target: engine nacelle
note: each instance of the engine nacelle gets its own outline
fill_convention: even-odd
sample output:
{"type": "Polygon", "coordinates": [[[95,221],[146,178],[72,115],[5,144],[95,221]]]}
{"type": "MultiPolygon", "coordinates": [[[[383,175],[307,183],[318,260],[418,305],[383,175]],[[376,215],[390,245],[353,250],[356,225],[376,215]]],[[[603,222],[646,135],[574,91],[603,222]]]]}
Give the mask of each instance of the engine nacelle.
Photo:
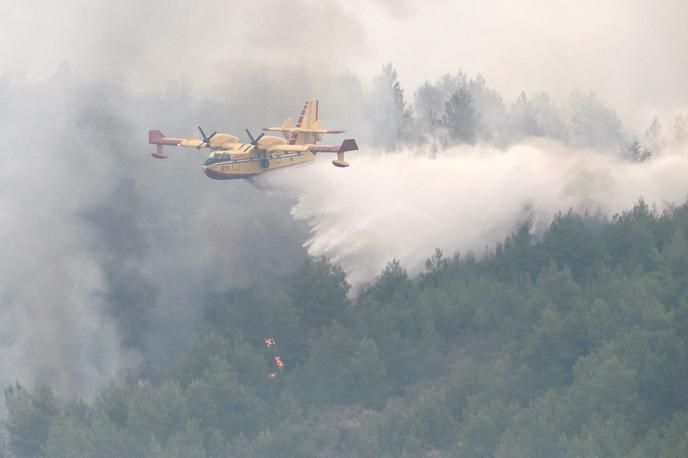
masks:
{"type": "Polygon", "coordinates": [[[216,149],[221,148],[223,144],[230,143],[237,143],[240,141],[239,138],[233,135],[225,133],[218,133],[213,135],[209,143],[209,147],[216,149]]]}
{"type": "Polygon", "coordinates": [[[275,136],[264,136],[258,140],[257,144],[258,148],[262,150],[266,150],[270,147],[277,145],[282,145],[288,143],[285,139],[275,136]]]}

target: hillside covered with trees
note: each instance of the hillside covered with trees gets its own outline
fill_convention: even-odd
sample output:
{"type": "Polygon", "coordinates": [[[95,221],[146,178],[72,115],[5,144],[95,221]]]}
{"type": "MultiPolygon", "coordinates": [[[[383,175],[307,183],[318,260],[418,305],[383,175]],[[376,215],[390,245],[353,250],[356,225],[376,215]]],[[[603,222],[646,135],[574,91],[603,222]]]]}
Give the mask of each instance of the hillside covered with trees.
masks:
{"type": "Polygon", "coordinates": [[[662,215],[641,201],[632,209],[610,219],[572,212],[559,214],[542,236],[533,236],[527,223],[482,256],[445,255],[439,249],[428,259],[425,272],[413,279],[395,260],[352,299],[342,270],[324,260],[307,260],[279,283],[229,290],[192,307],[203,307],[206,324],[186,352],[173,356],[172,369],[162,377],[136,373],[124,380],[114,380],[92,400],[67,400],[54,395],[49,385],[30,389],[15,384],[4,391],[8,413],[4,456],[29,457],[434,457],[531,457],[688,456],[688,203],[662,215]],[[273,380],[274,354],[279,355],[286,366],[273,380]],[[277,348],[266,348],[264,338],[274,337],[277,348]]]}

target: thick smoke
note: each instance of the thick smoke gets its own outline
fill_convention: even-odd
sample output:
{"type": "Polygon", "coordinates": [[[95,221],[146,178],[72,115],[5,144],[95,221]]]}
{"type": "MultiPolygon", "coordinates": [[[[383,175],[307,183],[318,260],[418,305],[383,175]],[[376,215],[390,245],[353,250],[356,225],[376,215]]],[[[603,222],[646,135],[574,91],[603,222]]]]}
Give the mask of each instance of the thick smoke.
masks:
{"type": "Polygon", "coordinates": [[[86,82],[65,63],[50,79],[36,84],[15,76],[0,79],[0,147],[6,160],[0,172],[0,210],[3,216],[0,242],[4,246],[0,282],[0,385],[17,381],[30,386],[44,381],[64,394],[89,395],[113,377],[133,375],[155,378],[163,373],[204,323],[203,305],[220,291],[253,284],[271,285],[297,267],[305,256],[306,225],[290,216],[292,201],[269,195],[247,181],[215,182],[199,170],[207,151],[170,148],[170,158],[162,162],[150,157],[146,130],[157,127],[170,135],[197,136],[196,125],[241,135],[247,127],[258,133],[259,127],[298,115],[305,99],[330,89],[328,97],[321,97],[322,114],[331,126],[364,126],[363,109],[350,101],[363,99],[360,83],[350,75],[328,77],[305,70],[271,71],[255,64],[233,75],[233,84],[217,89],[210,97],[183,83],[152,93],[137,93],[110,79],[86,82]]]}
{"type": "MultiPolygon", "coordinates": [[[[197,122],[206,120],[214,128],[238,132],[245,126],[217,119],[232,109],[180,89],[164,96],[132,94],[115,84],[81,82],[64,66],[50,81],[38,84],[1,80],[0,142],[5,160],[0,171],[1,240],[3,261],[0,265],[0,384],[17,381],[31,386],[44,381],[63,394],[88,395],[113,378],[130,374],[153,378],[161,374],[187,346],[188,339],[203,323],[203,305],[211,296],[228,288],[262,282],[267,285],[280,278],[305,256],[300,246],[305,239],[305,228],[289,216],[290,202],[270,197],[247,182],[220,183],[207,179],[200,170],[205,152],[173,149],[169,160],[159,162],[148,155],[146,129],[158,127],[176,134],[191,134],[197,122]]],[[[261,118],[260,108],[244,110],[248,118],[261,118]]]]}
{"type": "Polygon", "coordinates": [[[61,391],[73,393],[101,384],[114,374],[125,355],[120,352],[114,323],[102,311],[96,294],[106,286],[98,260],[89,252],[88,245],[93,242],[93,235],[78,217],[79,209],[91,206],[107,195],[110,186],[98,180],[111,165],[111,158],[93,156],[72,137],[63,135],[69,122],[62,112],[65,96],[44,90],[32,91],[25,87],[5,88],[0,142],[3,146],[3,166],[0,170],[2,222],[0,236],[3,258],[0,268],[1,313],[0,326],[0,376],[3,382],[38,380],[52,383],[61,391]],[[32,130],[40,125],[40,132],[32,130]]]}
{"type": "Polygon", "coordinates": [[[502,150],[487,146],[459,146],[431,154],[407,150],[394,154],[378,154],[368,151],[349,153],[350,169],[335,170],[328,161],[321,159],[311,166],[266,176],[264,181],[278,191],[298,198],[291,214],[310,223],[311,235],[306,245],[311,256],[325,256],[342,266],[355,286],[369,280],[382,270],[386,263],[396,258],[413,273],[418,273],[435,248],[442,248],[447,254],[455,252],[481,254],[501,241],[526,220],[532,221],[534,231],[542,231],[557,212],[572,209],[610,215],[631,207],[640,198],[660,209],[683,203],[688,195],[688,150],[666,153],[645,162],[630,162],[612,154],[569,148],[555,142],[530,141],[502,150]]]}
{"type": "Polygon", "coordinates": [[[152,0],[144,3],[133,0],[123,0],[116,2],[65,0],[59,4],[44,0],[31,0],[22,4],[0,4],[0,27],[7,39],[0,41],[0,67],[5,72],[26,74],[30,79],[47,77],[60,62],[66,60],[81,74],[87,77],[121,81],[136,90],[158,90],[173,81],[187,80],[195,87],[203,87],[213,91],[228,87],[235,75],[258,64],[275,70],[275,66],[316,69],[338,73],[357,67],[370,46],[358,10],[346,8],[338,1],[295,0],[287,3],[276,0],[244,1],[204,0],[196,2],[152,0]]]}

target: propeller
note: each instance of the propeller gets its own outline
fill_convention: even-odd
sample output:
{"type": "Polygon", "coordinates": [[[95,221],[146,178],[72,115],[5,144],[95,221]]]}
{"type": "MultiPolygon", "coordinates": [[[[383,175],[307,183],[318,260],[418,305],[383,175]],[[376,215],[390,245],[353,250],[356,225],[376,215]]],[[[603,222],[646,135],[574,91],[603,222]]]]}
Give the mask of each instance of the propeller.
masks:
{"type": "Polygon", "coordinates": [[[254,138],[250,131],[247,129],[245,129],[246,132],[251,140],[251,145],[256,146],[257,146],[258,142],[265,134],[266,133],[262,133],[256,138],[254,138]]]}
{"type": "Polygon", "coordinates": [[[208,136],[206,135],[201,126],[198,126],[198,128],[201,134],[203,141],[206,145],[209,145],[211,138],[217,134],[217,132],[214,132],[208,136]]]}
{"type": "Polygon", "coordinates": [[[261,149],[257,146],[259,141],[266,133],[262,133],[255,139],[248,129],[244,129],[251,140],[251,144],[257,149],[258,155],[261,159],[261,165],[264,169],[269,167],[269,159],[266,158],[266,150],[261,149]]]}

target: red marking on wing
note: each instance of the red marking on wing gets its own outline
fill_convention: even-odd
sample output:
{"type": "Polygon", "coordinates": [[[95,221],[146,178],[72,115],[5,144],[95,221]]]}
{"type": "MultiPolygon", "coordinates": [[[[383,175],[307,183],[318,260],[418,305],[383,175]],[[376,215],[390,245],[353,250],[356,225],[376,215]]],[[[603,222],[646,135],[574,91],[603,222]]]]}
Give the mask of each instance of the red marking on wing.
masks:
{"type": "Polygon", "coordinates": [[[165,137],[161,131],[157,130],[150,130],[149,133],[149,144],[164,145],[179,145],[182,141],[181,139],[169,138],[165,137]]]}

